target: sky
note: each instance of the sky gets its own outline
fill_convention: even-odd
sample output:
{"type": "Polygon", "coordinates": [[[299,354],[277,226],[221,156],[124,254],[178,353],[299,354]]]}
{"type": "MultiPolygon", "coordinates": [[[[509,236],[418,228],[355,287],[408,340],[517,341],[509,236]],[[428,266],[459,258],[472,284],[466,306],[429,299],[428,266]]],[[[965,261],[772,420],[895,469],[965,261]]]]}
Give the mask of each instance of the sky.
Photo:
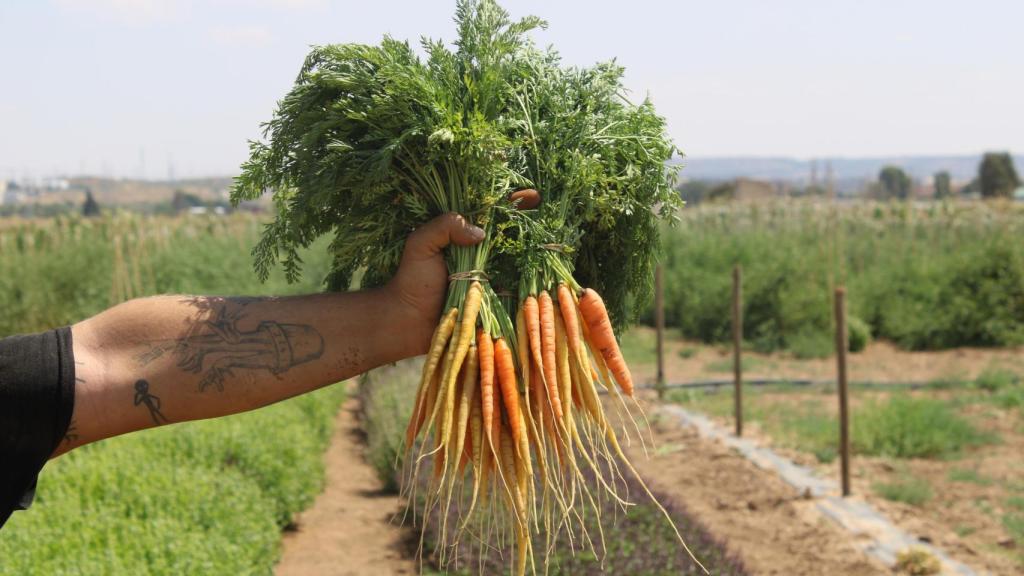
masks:
{"type": "MultiPolygon", "coordinates": [[[[548,20],[550,27],[534,36],[539,45],[555,45],[567,64],[582,65],[615,58],[627,68],[626,85],[637,99],[650,95],[678,146],[689,156],[785,156],[804,157],[977,154],[986,150],[1024,150],[1024,3],[1018,0],[845,0],[632,0],[626,1],[506,0],[502,3],[515,17],[534,13],[548,20]]],[[[0,179],[82,174],[160,179],[234,174],[247,155],[247,141],[260,136],[260,123],[270,119],[276,101],[288,91],[310,45],[330,43],[377,43],[384,33],[416,42],[422,35],[452,40],[454,0],[0,0],[0,179]]]]}

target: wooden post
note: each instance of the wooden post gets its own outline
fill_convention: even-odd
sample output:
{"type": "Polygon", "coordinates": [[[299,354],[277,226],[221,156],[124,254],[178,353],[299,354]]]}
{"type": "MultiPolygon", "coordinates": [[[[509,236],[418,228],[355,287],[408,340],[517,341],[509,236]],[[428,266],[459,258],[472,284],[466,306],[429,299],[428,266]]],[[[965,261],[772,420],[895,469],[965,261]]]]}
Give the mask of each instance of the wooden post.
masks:
{"type": "Polygon", "coordinates": [[[743,336],[742,315],[742,271],[740,265],[735,265],[733,273],[732,314],[732,322],[734,357],[734,395],[735,429],[736,436],[742,436],[743,425],[742,406],[742,340],[743,336]]]}
{"type": "Polygon", "coordinates": [[[664,367],[664,319],[663,266],[659,263],[656,267],[655,272],[655,307],[657,370],[656,390],[658,395],[659,400],[663,400],[666,386],[664,367]]]}
{"type": "Polygon", "coordinates": [[[834,309],[836,330],[835,339],[836,354],[837,358],[840,429],[840,438],[841,476],[842,492],[844,497],[850,495],[850,452],[847,373],[847,360],[848,340],[846,324],[845,287],[836,287],[835,292],[834,309]]]}

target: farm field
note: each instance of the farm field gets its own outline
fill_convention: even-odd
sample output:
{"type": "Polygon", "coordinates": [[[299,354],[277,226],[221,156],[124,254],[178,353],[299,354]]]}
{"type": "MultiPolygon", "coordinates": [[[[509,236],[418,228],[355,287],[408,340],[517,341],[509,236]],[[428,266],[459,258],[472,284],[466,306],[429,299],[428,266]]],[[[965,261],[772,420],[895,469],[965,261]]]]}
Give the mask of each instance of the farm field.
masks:
{"type": "MultiPolygon", "coordinates": [[[[836,476],[830,288],[841,279],[848,287],[851,314],[863,321],[864,349],[850,356],[855,431],[854,490],[911,533],[925,538],[973,568],[1012,575],[1024,565],[1024,470],[1017,455],[1024,452],[1024,349],[1024,254],[1020,208],[965,204],[918,206],[871,204],[844,206],[834,213],[815,204],[795,202],[792,206],[704,206],[683,210],[681,227],[666,232],[667,376],[669,384],[731,380],[728,299],[732,262],[744,263],[746,329],[745,380],[811,381],[811,386],[749,387],[746,416],[751,435],[823,475],[836,476]]],[[[268,573],[280,556],[282,528],[299,528],[286,538],[302,537],[304,518],[333,516],[316,510],[300,516],[323,486],[323,460],[344,394],[338,387],[248,415],[138,434],[75,451],[55,461],[43,474],[35,508],[15,515],[0,536],[1,575],[40,565],[53,572],[112,563],[139,574],[172,574],[197,568],[214,573],[268,573]],[[59,554],[40,542],[68,541],[59,554]],[[144,530],[139,517],[153,519],[144,530]]],[[[98,219],[0,220],[0,336],[35,331],[77,321],[126,299],[158,293],[287,294],[318,291],[330,264],[324,242],[304,252],[305,280],[289,285],[276,271],[265,285],[252,272],[250,251],[262,229],[258,216],[169,218],[116,213],[98,219]]],[[[654,419],[655,448],[649,461],[634,445],[632,457],[701,554],[722,573],[811,573],[874,574],[889,570],[858,553],[843,531],[810,515],[801,495],[722,446],[654,419]]],[[[394,465],[413,394],[410,367],[403,364],[376,374],[353,395],[362,407],[353,447],[376,472],[381,495],[403,487],[394,465]]],[[[656,514],[642,506],[616,524],[605,565],[611,572],[692,570],[656,514]],[[628,543],[643,538],[655,543],[645,556],[628,543]]],[[[654,331],[641,325],[622,335],[622,346],[639,385],[654,382],[654,331]]],[[[729,424],[732,402],[728,384],[715,391],[673,389],[667,398],[729,424]]],[[[597,573],[597,557],[558,552],[554,573],[597,573]]],[[[416,544],[388,549],[399,565],[414,558],[416,544]]],[[[384,524],[381,530],[399,530],[406,544],[418,529],[384,524]]],[[[487,553],[485,563],[501,566],[505,559],[487,553]]],[[[373,491],[350,496],[373,502],[373,491]]]]}
{"type": "Polygon", "coordinates": [[[757,351],[787,350],[799,358],[828,357],[832,352],[831,289],[840,283],[846,286],[852,344],[860,345],[875,337],[907,350],[937,350],[961,347],[998,347],[1024,344],[1024,206],[1019,203],[961,202],[916,204],[912,203],[789,201],[759,203],[703,204],[681,210],[679,226],[666,230],[663,239],[666,324],[688,338],[709,343],[730,342],[730,299],[733,265],[743,266],[744,341],[757,351]]]}
{"type": "MultiPolygon", "coordinates": [[[[874,343],[862,353],[850,355],[853,462],[853,492],[866,498],[908,532],[928,540],[969,565],[999,574],[1014,574],[1024,566],[1024,531],[1020,530],[1024,512],[1024,465],[1019,456],[1024,450],[1024,355],[1020,349],[959,349],[936,352],[904,352],[884,343],[874,343]]],[[[797,462],[815,469],[822,477],[838,478],[838,411],[834,385],[835,360],[799,360],[786,353],[763,354],[748,352],[744,354],[744,380],[815,380],[813,385],[746,386],[744,400],[745,433],[797,462]]],[[[669,389],[666,400],[709,415],[729,430],[733,426],[732,359],[728,349],[685,341],[672,333],[666,341],[666,369],[670,383],[721,381],[728,383],[720,387],[669,389]]],[[[641,381],[654,383],[653,330],[641,327],[624,335],[623,346],[641,381]]]]}

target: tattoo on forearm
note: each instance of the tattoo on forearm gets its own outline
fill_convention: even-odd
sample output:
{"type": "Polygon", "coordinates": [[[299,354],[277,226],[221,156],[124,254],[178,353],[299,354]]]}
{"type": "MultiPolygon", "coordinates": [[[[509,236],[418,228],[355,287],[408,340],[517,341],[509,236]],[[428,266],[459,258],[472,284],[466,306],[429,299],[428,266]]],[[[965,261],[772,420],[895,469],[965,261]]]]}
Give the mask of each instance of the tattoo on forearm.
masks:
{"type": "Polygon", "coordinates": [[[71,420],[64,436],[63,442],[67,443],[71,443],[75,441],[79,438],[77,431],[76,423],[74,419],[71,420]]]}
{"type": "Polygon", "coordinates": [[[161,403],[160,398],[149,392],[149,384],[145,379],[141,379],[135,382],[135,386],[134,406],[144,405],[149,411],[151,417],[156,425],[165,424],[169,422],[165,416],[161,413],[161,403]]]}
{"type": "Polygon", "coordinates": [[[212,386],[223,392],[226,377],[233,375],[236,369],[265,370],[275,375],[284,373],[294,366],[320,358],[324,349],[324,340],[321,334],[310,325],[280,323],[274,320],[261,320],[253,330],[239,330],[238,321],[245,317],[245,308],[256,299],[242,298],[195,299],[194,301],[210,319],[200,321],[195,331],[182,338],[152,343],[149,350],[137,358],[143,366],[171,351],[182,370],[202,375],[199,385],[200,392],[212,386]]]}

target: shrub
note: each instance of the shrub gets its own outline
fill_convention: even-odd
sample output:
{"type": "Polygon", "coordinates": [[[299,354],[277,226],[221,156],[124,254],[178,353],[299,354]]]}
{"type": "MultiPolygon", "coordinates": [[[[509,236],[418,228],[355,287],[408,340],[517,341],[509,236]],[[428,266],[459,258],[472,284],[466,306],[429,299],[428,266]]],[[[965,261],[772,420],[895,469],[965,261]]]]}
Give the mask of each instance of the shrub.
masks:
{"type": "Polygon", "coordinates": [[[848,347],[849,351],[855,353],[863,351],[871,341],[871,330],[869,325],[858,317],[850,315],[847,319],[848,347]]]}
{"type": "Polygon", "coordinates": [[[941,569],[941,564],[937,558],[925,550],[918,548],[912,548],[898,552],[895,568],[898,572],[910,576],[928,576],[940,573],[941,569]]]}
{"type": "Polygon", "coordinates": [[[843,278],[848,290],[852,350],[860,349],[861,336],[884,338],[908,349],[937,349],[958,346],[1006,346],[1024,342],[1024,234],[1022,208],[952,203],[929,209],[873,203],[846,205],[829,214],[812,202],[787,201],[779,204],[755,205],[723,204],[685,208],[681,213],[682,225],[664,231],[664,253],[666,321],[687,337],[709,342],[727,342],[731,337],[731,270],[737,262],[744,267],[744,338],[761,351],[800,348],[801,354],[822,355],[832,342],[831,291],[836,279],[843,278]]]}
{"type": "Polygon", "coordinates": [[[998,392],[1013,387],[1019,383],[1019,378],[1012,372],[1005,370],[995,369],[989,368],[982,372],[976,379],[974,385],[978,388],[990,392],[998,392]]]}
{"type": "Polygon", "coordinates": [[[933,494],[931,487],[926,480],[908,475],[900,479],[887,483],[873,483],[873,490],[885,499],[905,503],[914,506],[920,506],[932,498],[933,494]]]}
{"type": "Polygon", "coordinates": [[[29,511],[15,513],[0,535],[0,575],[43,574],[133,574],[148,575],[268,573],[277,559],[280,531],[321,490],[323,475],[322,455],[343,390],[333,387],[247,414],[168,427],[111,439],[75,450],[51,463],[41,476],[36,501],[29,511]]]}
{"type": "Polygon", "coordinates": [[[886,456],[901,458],[931,458],[955,455],[965,447],[979,445],[994,440],[991,436],[979,432],[968,422],[954,413],[947,405],[938,400],[900,395],[894,395],[886,402],[858,410],[853,420],[852,441],[854,449],[863,454],[886,456]]]}

